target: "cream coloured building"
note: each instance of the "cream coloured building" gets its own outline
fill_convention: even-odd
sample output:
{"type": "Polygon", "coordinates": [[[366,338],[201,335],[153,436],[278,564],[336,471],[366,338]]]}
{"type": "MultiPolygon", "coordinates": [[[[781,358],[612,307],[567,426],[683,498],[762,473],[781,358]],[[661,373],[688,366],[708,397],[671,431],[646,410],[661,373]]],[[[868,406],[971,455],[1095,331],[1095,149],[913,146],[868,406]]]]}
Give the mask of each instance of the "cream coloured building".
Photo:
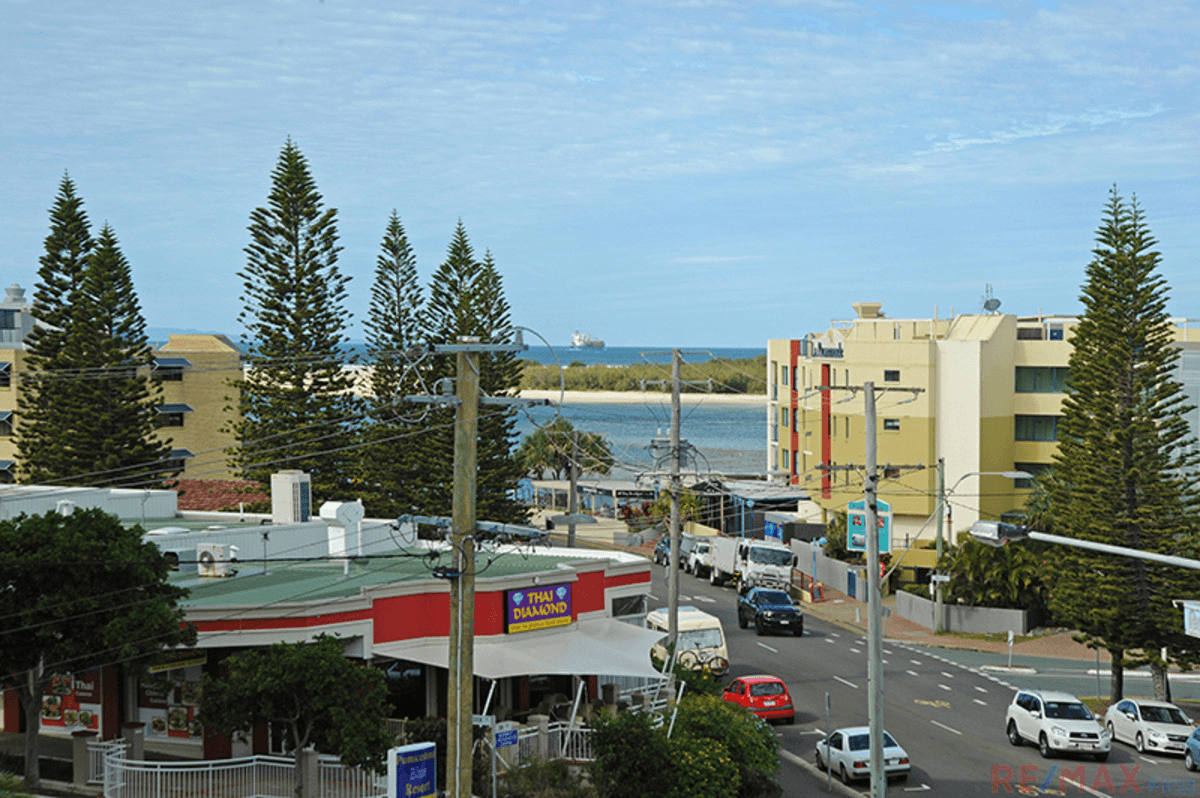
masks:
{"type": "MultiPolygon", "coordinates": [[[[222,335],[173,335],[156,352],[152,374],[163,387],[163,404],[159,409],[160,437],[172,440],[172,453],[183,467],[182,478],[220,480],[235,478],[226,465],[224,450],[233,445],[236,439],[225,428],[236,412],[236,389],[228,384],[242,376],[242,356],[236,345],[222,335]]],[[[12,284],[0,306],[0,481],[12,481],[17,455],[12,431],[20,423],[17,398],[25,365],[24,340],[36,322],[23,288],[12,284]]]]}
{"type": "MultiPolygon", "coordinates": [[[[881,303],[863,302],[854,304],[855,317],[832,322],[829,330],[802,338],[768,340],[768,472],[773,479],[807,487],[827,515],[863,498],[864,458],[864,382],[875,382],[879,497],[893,508],[893,541],[901,547],[906,539],[930,540],[936,535],[939,457],[943,460],[951,539],[981,518],[1000,519],[1020,514],[1028,494],[1029,480],[1006,477],[1001,472],[1035,473],[1052,463],[1075,316],[1020,317],[995,313],[955,315],[951,318],[891,319],[883,315],[881,303]]],[[[1176,323],[1177,344],[1184,350],[1179,372],[1191,404],[1200,404],[1200,334],[1181,320],[1176,323]]],[[[1194,410],[1190,417],[1194,433],[1200,430],[1200,418],[1194,410]]]]}

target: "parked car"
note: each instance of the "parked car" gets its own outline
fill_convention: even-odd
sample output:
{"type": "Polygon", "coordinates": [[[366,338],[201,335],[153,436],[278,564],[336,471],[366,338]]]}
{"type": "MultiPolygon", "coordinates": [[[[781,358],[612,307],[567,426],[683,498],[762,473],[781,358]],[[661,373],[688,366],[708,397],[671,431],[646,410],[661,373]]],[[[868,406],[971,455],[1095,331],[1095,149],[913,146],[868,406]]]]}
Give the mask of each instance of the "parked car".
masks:
{"type": "Polygon", "coordinates": [[[711,551],[712,543],[702,538],[695,541],[690,550],[684,567],[686,571],[698,577],[706,576],[711,566],[711,551]]]}
{"type": "Polygon", "coordinates": [[[1005,728],[1010,743],[1018,747],[1028,740],[1038,745],[1040,755],[1048,759],[1054,752],[1090,754],[1099,762],[1107,760],[1111,747],[1111,736],[1108,730],[1100,725],[1087,707],[1077,698],[1066,692],[1019,689],[1006,711],[1005,728]]]}
{"type": "Polygon", "coordinates": [[[752,588],[743,594],[739,594],[737,601],[737,615],[739,627],[746,628],[753,624],[758,635],[762,635],[769,631],[789,632],[796,636],[802,636],[804,624],[803,614],[786,591],[773,588],[752,588]]]}
{"type": "MultiPolygon", "coordinates": [[[[853,779],[870,778],[870,731],[868,726],[837,729],[829,737],[816,743],[816,763],[819,769],[825,770],[827,762],[832,770],[847,786],[853,779]]],[[[911,769],[909,754],[884,730],[883,751],[885,777],[906,780],[911,769]]]]}
{"type": "Polygon", "coordinates": [[[739,705],[763,719],[769,721],[781,720],[790,725],[794,723],[794,705],[789,692],[783,681],[776,677],[768,675],[751,675],[735,679],[725,689],[722,696],[724,700],[739,705]]]}
{"type": "Polygon", "coordinates": [[[1200,761],[1200,728],[1196,728],[1188,738],[1184,758],[1184,765],[1190,771],[1194,771],[1198,769],[1200,761]]]}
{"type": "Polygon", "coordinates": [[[1185,755],[1187,748],[1187,742],[1194,723],[1178,706],[1167,702],[1138,699],[1124,699],[1108,707],[1104,717],[1104,724],[1112,740],[1132,744],[1139,753],[1158,752],[1185,755]]]}

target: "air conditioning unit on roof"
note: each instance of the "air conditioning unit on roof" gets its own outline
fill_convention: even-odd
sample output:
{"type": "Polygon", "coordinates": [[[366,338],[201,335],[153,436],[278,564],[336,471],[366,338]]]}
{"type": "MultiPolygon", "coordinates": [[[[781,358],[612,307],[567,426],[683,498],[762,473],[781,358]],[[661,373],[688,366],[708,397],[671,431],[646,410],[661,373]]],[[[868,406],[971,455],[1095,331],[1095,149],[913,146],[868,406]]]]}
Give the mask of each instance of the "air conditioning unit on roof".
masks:
{"type": "Polygon", "coordinates": [[[230,559],[237,555],[237,547],[223,544],[201,543],[196,546],[198,576],[213,578],[229,577],[236,574],[236,570],[231,567],[230,559]]]}

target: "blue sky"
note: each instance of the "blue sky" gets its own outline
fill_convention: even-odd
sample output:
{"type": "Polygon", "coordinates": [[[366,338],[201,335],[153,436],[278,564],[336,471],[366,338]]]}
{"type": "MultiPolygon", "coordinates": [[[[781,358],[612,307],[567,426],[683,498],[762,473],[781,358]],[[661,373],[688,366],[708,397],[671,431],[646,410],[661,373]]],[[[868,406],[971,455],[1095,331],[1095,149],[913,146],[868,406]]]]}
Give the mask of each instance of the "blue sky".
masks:
{"type": "Polygon", "coordinates": [[[558,345],[579,329],[616,345],[749,346],[826,329],[831,319],[849,318],[854,301],[881,301],[888,317],[911,318],[978,310],[989,283],[1007,313],[1077,313],[1079,288],[1110,186],[1138,197],[1164,257],[1172,315],[1200,317],[1200,9],[1192,2],[966,2],[938,4],[729,0],[575,2],[290,0],[122,0],[5,0],[0,45],[0,281],[33,287],[50,207],[65,169],[72,176],[95,226],[110,221],[130,262],[148,325],[241,335],[237,317],[249,213],[265,201],[278,152],[289,135],[304,152],[327,204],[339,210],[343,271],[350,276],[350,334],[359,339],[386,217],[396,209],[409,235],[424,279],[438,266],[460,218],[478,252],[493,252],[515,319],[558,345]]]}

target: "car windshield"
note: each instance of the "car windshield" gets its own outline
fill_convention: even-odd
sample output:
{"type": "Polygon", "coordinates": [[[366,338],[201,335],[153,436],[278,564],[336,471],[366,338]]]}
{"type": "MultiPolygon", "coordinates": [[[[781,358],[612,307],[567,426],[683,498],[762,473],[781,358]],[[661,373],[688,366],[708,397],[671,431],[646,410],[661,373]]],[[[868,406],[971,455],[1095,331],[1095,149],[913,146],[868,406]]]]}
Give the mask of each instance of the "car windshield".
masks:
{"type": "Polygon", "coordinates": [[[786,692],[783,684],[779,682],[762,682],[750,684],[750,696],[767,696],[782,695],[786,692]]]}
{"type": "Polygon", "coordinates": [[[762,604],[779,605],[790,605],[791,601],[788,595],[781,591],[761,591],[758,595],[758,603],[762,604]]]}
{"type": "Polygon", "coordinates": [[[1141,713],[1144,720],[1148,722],[1172,724],[1185,725],[1191,725],[1190,719],[1175,707],[1149,706],[1142,705],[1141,708],[1141,713]]]}
{"type": "Polygon", "coordinates": [[[677,650],[681,650],[712,648],[720,646],[722,642],[720,630],[716,628],[683,631],[679,631],[677,650]]]}
{"type": "Polygon", "coordinates": [[[792,556],[790,550],[758,547],[751,547],[749,554],[749,560],[753,562],[769,565],[787,565],[791,563],[792,556]]]}
{"type": "MultiPolygon", "coordinates": [[[[869,734],[857,734],[850,736],[848,740],[849,750],[853,751],[866,750],[869,748],[869,734]]],[[[897,744],[886,731],[884,734],[884,747],[898,747],[897,744]]]]}
{"type": "Polygon", "coordinates": [[[1045,713],[1047,718],[1058,719],[1081,720],[1087,720],[1092,718],[1092,715],[1086,706],[1081,703],[1075,702],[1057,702],[1047,701],[1045,704],[1046,709],[1045,713]]]}

